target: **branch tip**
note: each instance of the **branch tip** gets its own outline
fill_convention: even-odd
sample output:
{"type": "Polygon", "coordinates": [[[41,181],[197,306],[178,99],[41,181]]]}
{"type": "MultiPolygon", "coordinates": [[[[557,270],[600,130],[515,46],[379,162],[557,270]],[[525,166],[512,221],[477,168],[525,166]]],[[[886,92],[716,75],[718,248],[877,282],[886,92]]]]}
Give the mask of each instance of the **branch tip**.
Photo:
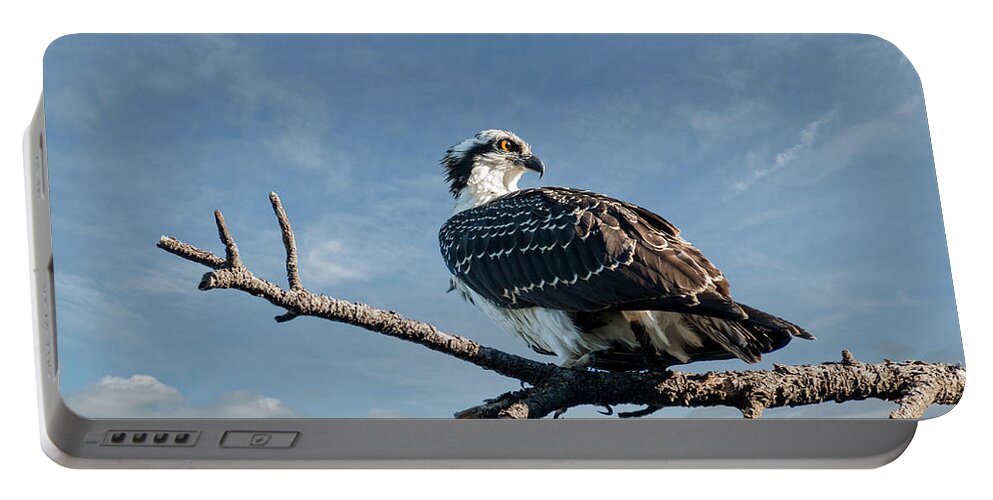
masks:
{"type": "Polygon", "coordinates": [[[861,364],[854,356],[851,352],[846,349],[841,352],[843,364],[848,365],[856,365],[861,364]]]}
{"type": "Polygon", "coordinates": [[[274,319],[277,323],[282,323],[287,322],[299,317],[299,314],[293,312],[287,311],[286,313],[275,316],[274,319]]]}
{"type": "Polygon", "coordinates": [[[182,258],[214,269],[219,269],[225,265],[225,260],[208,251],[199,249],[170,236],[162,236],[155,246],[182,258]]]}
{"type": "Polygon", "coordinates": [[[757,419],[761,417],[767,407],[767,406],[757,401],[749,401],[741,408],[739,408],[742,414],[745,419],[757,419]]]}
{"type": "Polygon", "coordinates": [[[299,268],[297,251],[294,232],[293,231],[287,214],[277,193],[273,191],[269,193],[270,201],[280,227],[286,255],[286,269],[288,282],[291,290],[299,291],[304,289],[299,273],[299,268]]]}
{"type": "Polygon", "coordinates": [[[242,267],[242,263],[239,254],[237,246],[227,226],[223,215],[220,210],[215,210],[214,215],[220,241],[225,247],[226,261],[227,267],[233,268],[242,267]]]}
{"type": "Polygon", "coordinates": [[[213,271],[205,273],[201,278],[201,280],[198,285],[198,289],[202,291],[207,291],[216,288],[215,283],[216,283],[215,276],[213,271]]]}

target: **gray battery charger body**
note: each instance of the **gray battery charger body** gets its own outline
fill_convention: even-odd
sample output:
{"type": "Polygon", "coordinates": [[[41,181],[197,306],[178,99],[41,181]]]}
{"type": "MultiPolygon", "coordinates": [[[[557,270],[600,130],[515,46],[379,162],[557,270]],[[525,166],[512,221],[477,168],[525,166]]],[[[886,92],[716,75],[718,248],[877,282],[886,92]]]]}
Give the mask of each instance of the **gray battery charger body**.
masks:
{"type": "Polygon", "coordinates": [[[919,423],[914,419],[846,418],[740,419],[694,419],[688,418],[636,419],[452,420],[425,418],[95,418],[77,414],[66,403],[60,390],[55,278],[57,257],[53,257],[51,206],[43,99],[24,137],[25,175],[29,209],[29,231],[37,370],[43,449],[53,460],[65,466],[84,468],[172,468],[481,467],[702,468],[863,468],[880,466],[898,457],[909,444],[919,423]]]}

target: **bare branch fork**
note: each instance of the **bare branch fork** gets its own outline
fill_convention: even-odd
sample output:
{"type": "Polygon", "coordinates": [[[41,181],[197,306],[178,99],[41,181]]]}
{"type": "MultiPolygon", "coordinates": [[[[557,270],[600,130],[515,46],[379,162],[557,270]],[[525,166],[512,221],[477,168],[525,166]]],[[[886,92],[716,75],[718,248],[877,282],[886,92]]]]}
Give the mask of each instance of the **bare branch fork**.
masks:
{"type": "Polygon", "coordinates": [[[919,361],[860,363],[847,351],[842,352],[842,361],[815,365],[777,366],[772,370],[713,372],[702,374],[675,372],[606,372],[562,367],[517,356],[439,330],[431,324],[407,318],[395,312],[310,292],[303,286],[300,276],[295,238],[287,215],[277,194],[271,192],[269,198],[281,229],[286,258],[288,289],[256,276],[242,262],[235,242],[220,211],[214,213],[219,237],[226,250],[224,259],[169,236],[162,236],[156,246],[168,252],[212,269],[202,276],[199,290],[234,289],[255,295],[286,311],[274,319],[280,323],[302,316],[311,316],[352,325],[418,344],[530,385],[454,414],[458,418],[540,418],[579,405],[606,406],[621,404],[644,405],[644,410],[618,414],[623,417],[645,416],[665,407],[697,407],[728,406],[738,408],[746,418],[759,418],[766,408],[808,405],[828,401],[842,402],[875,398],[897,402],[898,408],[889,414],[891,418],[920,418],[931,404],[956,404],[964,389],[965,369],[960,366],[919,361]]]}

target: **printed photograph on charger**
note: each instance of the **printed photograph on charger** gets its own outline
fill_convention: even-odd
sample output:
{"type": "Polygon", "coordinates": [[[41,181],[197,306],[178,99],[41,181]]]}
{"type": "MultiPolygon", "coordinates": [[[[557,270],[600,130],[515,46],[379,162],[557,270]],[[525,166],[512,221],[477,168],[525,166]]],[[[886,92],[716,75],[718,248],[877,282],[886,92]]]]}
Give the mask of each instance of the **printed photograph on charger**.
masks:
{"type": "Polygon", "coordinates": [[[45,99],[61,394],[72,411],[90,418],[923,418],[945,414],[958,399],[965,369],[922,87],[911,62],[889,41],[866,35],[455,35],[199,36],[72,35],[55,41],[45,55],[45,99]]]}

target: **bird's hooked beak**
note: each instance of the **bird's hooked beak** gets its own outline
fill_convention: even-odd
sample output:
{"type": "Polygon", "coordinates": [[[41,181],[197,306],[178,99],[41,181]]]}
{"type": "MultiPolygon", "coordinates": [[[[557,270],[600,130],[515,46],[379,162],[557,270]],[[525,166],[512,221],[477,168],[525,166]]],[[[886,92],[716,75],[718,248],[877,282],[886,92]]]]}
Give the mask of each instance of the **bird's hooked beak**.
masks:
{"type": "Polygon", "coordinates": [[[532,155],[524,159],[522,164],[525,169],[533,171],[539,173],[539,178],[542,178],[545,170],[543,162],[536,156],[532,155]]]}

